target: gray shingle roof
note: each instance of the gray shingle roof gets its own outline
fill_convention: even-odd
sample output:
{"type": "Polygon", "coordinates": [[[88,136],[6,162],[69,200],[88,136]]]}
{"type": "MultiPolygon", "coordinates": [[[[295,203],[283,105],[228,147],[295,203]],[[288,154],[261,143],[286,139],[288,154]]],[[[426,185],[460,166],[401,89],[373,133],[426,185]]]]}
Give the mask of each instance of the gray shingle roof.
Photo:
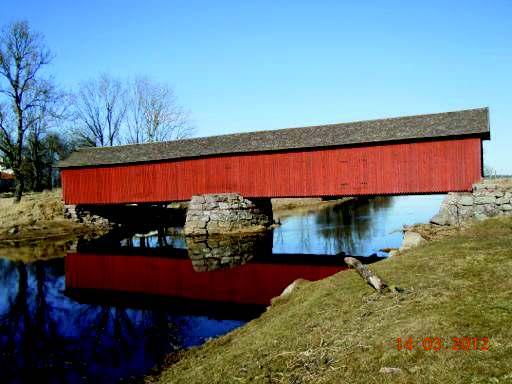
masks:
{"type": "Polygon", "coordinates": [[[243,133],[189,139],[165,142],[97,148],[80,148],[58,164],[60,168],[144,162],[229,154],[304,149],[309,148],[341,146],[394,141],[436,138],[454,136],[479,135],[486,139],[489,138],[488,108],[459,111],[355,122],[243,133]]]}

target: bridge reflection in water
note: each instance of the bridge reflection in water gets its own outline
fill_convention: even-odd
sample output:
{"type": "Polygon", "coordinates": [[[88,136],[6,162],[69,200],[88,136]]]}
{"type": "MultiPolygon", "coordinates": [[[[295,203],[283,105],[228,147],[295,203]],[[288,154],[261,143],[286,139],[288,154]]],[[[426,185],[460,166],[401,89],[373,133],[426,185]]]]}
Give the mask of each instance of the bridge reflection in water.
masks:
{"type": "Polygon", "coordinates": [[[114,235],[91,242],[80,242],[66,258],[57,258],[28,264],[0,258],[0,284],[4,292],[0,297],[0,369],[2,382],[32,382],[34,372],[42,382],[93,383],[105,384],[146,374],[154,366],[161,363],[168,353],[204,343],[207,339],[227,333],[260,314],[274,297],[296,278],[314,280],[331,275],[345,268],[341,255],[272,254],[272,238],[263,236],[196,239],[185,244],[184,238],[168,236],[160,236],[132,238],[131,234],[120,237],[114,235]]]}
{"type": "MultiPolygon", "coordinates": [[[[78,300],[88,300],[93,297],[114,300],[123,300],[122,296],[134,299],[133,294],[151,295],[153,300],[168,300],[176,303],[174,307],[178,312],[201,313],[216,317],[231,319],[253,317],[260,312],[294,280],[301,278],[314,281],[327,277],[347,268],[343,261],[343,255],[272,254],[272,237],[256,236],[187,239],[187,250],[168,247],[151,248],[130,246],[99,250],[95,247],[79,246],[77,252],[69,253],[65,260],[66,292],[78,300]],[[98,290],[105,294],[98,295],[98,290]]],[[[365,259],[370,262],[380,258],[370,257],[365,259]]]]}

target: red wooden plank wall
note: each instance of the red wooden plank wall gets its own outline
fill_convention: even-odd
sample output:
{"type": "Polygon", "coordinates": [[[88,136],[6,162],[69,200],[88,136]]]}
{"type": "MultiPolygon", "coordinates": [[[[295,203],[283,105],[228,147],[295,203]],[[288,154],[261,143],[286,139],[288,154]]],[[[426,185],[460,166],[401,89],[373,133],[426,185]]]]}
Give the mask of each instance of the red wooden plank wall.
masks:
{"type": "Polygon", "coordinates": [[[347,147],[290,152],[245,154],[141,164],[101,167],[92,167],[62,170],[62,178],[64,198],[67,204],[101,204],[174,201],[189,200],[193,194],[237,192],[246,197],[280,197],[339,196],[429,193],[470,190],[472,184],[481,178],[481,138],[459,138],[439,141],[370,145],[362,147],[347,147]]]}

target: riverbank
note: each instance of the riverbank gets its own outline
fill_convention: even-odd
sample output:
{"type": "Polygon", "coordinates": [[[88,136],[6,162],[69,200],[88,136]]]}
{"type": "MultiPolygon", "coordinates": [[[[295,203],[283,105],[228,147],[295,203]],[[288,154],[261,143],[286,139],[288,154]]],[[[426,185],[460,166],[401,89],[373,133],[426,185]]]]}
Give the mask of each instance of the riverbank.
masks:
{"type": "Polygon", "coordinates": [[[19,204],[13,204],[13,198],[0,198],[0,247],[18,246],[29,245],[33,243],[43,243],[47,241],[64,240],[78,236],[89,236],[94,237],[106,232],[108,228],[87,225],[69,220],[64,217],[64,209],[60,189],[38,193],[25,194],[19,204]]]}
{"type": "Polygon", "coordinates": [[[512,378],[512,330],[509,325],[512,312],[510,297],[512,285],[509,275],[512,268],[512,217],[490,219],[473,225],[451,235],[407,251],[370,267],[390,284],[403,288],[405,292],[382,295],[376,293],[353,271],[345,271],[318,282],[301,284],[285,299],[276,299],[268,311],[259,318],[225,336],[210,341],[200,347],[169,357],[168,365],[157,376],[148,378],[147,382],[176,383],[237,383],[244,382],[287,383],[390,382],[411,383],[510,382],[512,378]],[[478,338],[477,349],[485,348],[485,338],[489,338],[489,350],[453,350],[452,336],[478,338]],[[441,351],[424,351],[420,342],[427,337],[440,337],[444,342],[441,351]],[[415,339],[412,350],[397,350],[397,337],[415,339]]]}
{"type": "Polygon", "coordinates": [[[274,218],[277,221],[290,216],[304,214],[313,211],[330,207],[332,206],[346,203],[355,199],[353,196],[344,198],[329,200],[324,200],[321,198],[278,198],[272,199],[272,206],[274,218]]]}

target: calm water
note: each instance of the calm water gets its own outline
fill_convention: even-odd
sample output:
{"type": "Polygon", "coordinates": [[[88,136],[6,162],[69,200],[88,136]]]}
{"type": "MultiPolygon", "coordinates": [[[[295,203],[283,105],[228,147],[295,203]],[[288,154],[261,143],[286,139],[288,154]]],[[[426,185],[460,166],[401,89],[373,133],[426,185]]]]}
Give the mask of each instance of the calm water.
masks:
{"type": "Polygon", "coordinates": [[[367,255],[378,252],[383,248],[396,248],[400,246],[402,239],[401,228],[405,225],[428,222],[438,211],[444,195],[423,195],[418,196],[407,196],[379,198],[350,205],[335,206],[318,212],[313,212],[305,215],[289,217],[281,221],[283,225],[274,231],[274,252],[314,253],[335,254],[342,252],[354,255],[367,255]]]}
{"type": "Polygon", "coordinates": [[[400,229],[403,225],[426,221],[437,212],[442,196],[415,196],[377,199],[348,206],[338,206],[285,219],[272,235],[246,238],[209,238],[191,242],[178,235],[161,234],[144,239],[113,236],[90,243],[81,241],[71,247],[66,257],[26,264],[3,258],[0,249],[0,383],[44,382],[55,383],[108,383],[138,379],[162,361],[165,355],[174,351],[203,343],[206,339],[226,333],[260,314],[274,297],[296,278],[320,279],[345,269],[340,252],[364,257],[376,253],[382,248],[399,246],[401,241],[400,229]]]}

